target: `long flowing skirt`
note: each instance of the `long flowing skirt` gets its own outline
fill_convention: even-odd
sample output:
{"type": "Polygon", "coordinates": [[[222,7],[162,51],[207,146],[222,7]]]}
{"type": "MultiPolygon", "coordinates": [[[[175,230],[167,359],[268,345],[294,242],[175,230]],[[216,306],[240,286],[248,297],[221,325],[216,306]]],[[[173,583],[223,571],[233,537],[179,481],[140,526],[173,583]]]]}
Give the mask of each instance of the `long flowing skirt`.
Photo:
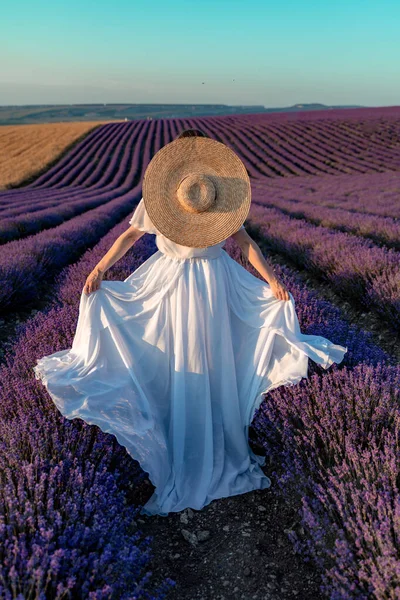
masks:
{"type": "Polygon", "coordinates": [[[199,510],[213,500],[269,487],[272,482],[261,468],[265,463],[265,458],[254,453],[249,445],[248,429],[265,393],[278,386],[295,384],[307,375],[309,357],[326,368],[341,361],[347,349],[320,336],[301,334],[292,293],[288,301],[279,300],[273,295],[269,285],[251,274],[224,251],[216,258],[177,259],[157,251],[123,281],[102,281],[100,289],[88,295],[82,291],[77,326],[72,347],[41,358],[33,368],[37,379],[41,379],[57,408],[68,419],[80,418],[115,436],[117,440],[148,474],[156,490],[140,511],[144,514],[166,515],[189,507],[199,510]]]}

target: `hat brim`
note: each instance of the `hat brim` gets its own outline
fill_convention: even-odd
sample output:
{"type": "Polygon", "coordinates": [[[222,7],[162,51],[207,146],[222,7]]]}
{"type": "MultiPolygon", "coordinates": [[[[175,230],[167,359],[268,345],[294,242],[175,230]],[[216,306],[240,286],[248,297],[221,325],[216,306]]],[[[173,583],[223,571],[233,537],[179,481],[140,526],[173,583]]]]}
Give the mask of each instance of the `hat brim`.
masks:
{"type": "Polygon", "coordinates": [[[250,180],[245,166],[238,156],[226,145],[215,140],[196,136],[177,139],[164,146],[154,155],[145,172],[142,189],[143,200],[148,214],[155,227],[165,236],[180,245],[192,247],[206,247],[219,243],[237,231],[245,220],[250,209],[251,199],[251,189],[250,180]],[[210,178],[213,182],[217,191],[215,204],[206,211],[197,213],[187,212],[178,200],[176,191],[181,180],[192,173],[200,173],[210,178]]]}

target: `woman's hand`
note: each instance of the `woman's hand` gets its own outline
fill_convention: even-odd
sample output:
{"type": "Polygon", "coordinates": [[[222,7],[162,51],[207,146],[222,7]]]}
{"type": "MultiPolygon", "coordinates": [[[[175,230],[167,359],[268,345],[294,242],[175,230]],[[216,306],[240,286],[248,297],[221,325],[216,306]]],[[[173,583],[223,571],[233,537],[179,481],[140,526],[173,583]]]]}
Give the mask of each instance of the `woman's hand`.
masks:
{"type": "Polygon", "coordinates": [[[104,272],[95,267],[91,273],[88,276],[85,283],[83,291],[88,295],[92,292],[97,290],[100,288],[101,282],[103,278],[104,272]]]}
{"type": "Polygon", "coordinates": [[[271,281],[270,286],[273,293],[277,299],[286,301],[290,299],[289,293],[285,285],[278,279],[275,279],[271,281]]]}

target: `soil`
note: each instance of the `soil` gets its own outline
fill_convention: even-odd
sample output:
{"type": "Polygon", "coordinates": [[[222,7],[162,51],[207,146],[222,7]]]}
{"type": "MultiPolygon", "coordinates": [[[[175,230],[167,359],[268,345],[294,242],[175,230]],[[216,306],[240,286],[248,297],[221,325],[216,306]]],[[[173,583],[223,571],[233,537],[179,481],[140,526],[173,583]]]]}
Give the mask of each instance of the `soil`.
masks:
{"type": "MultiPolygon", "coordinates": [[[[165,596],[170,600],[283,600],[296,598],[300,600],[321,600],[326,597],[319,591],[320,578],[312,564],[305,561],[294,552],[292,544],[287,535],[288,530],[294,529],[300,537],[302,532],[296,502],[289,498],[283,502],[274,489],[273,478],[271,487],[265,490],[256,490],[243,494],[215,500],[199,511],[188,508],[178,513],[170,513],[167,517],[142,515],[136,518],[138,528],[145,534],[153,537],[152,544],[153,558],[147,570],[153,573],[151,580],[156,587],[168,576],[177,583],[165,596]]],[[[151,496],[154,487],[146,480],[148,494],[142,493],[141,505],[151,496]]],[[[269,470],[266,466],[262,468],[269,477],[269,470]]]]}

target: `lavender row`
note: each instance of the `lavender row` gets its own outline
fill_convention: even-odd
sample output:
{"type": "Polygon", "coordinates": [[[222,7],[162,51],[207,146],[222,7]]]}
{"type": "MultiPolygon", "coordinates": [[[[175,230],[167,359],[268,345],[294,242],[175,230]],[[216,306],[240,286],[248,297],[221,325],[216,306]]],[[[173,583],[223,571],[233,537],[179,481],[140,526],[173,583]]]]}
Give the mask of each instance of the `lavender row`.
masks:
{"type": "Polygon", "coordinates": [[[260,146],[268,140],[272,145],[273,148],[277,148],[288,157],[293,154],[306,160],[310,166],[314,166],[314,174],[337,174],[341,172],[348,172],[350,167],[357,172],[366,170],[360,167],[355,158],[351,153],[347,156],[343,165],[336,161],[335,154],[340,154],[343,158],[343,147],[336,148],[331,147],[329,138],[321,145],[318,134],[321,128],[322,123],[320,121],[317,126],[311,130],[302,124],[288,123],[282,126],[272,124],[265,127],[261,125],[254,125],[251,129],[260,146]]]}
{"type": "MultiPolygon", "coordinates": [[[[194,128],[203,130],[210,137],[215,139],[218,141],[222,141],[215,127],[212,127],[211,123],[209,118],[200,118],[198,119],[181,119],[179,120],[183,125],[184,128],[194,128]]],[[[248,159],[245,152],[239,155],[248,172],[250,177],[255,177],[259,176],[254,168],[252,164],[248,159]]],[[[228,147],[231,144],[227,143],[228,147]]]]}
{"type": "Polygon", "coordinates": [[[292,176],[301,176],[302,170],[296,165],[287,163],[284,167],[275,160],[269,154],[268,156],[261,151],[257,154],[254,146],[249,139],[245,139],[233,132],[233,127],[229,136],[223,127],[217,128],[212,124],[207,121],[207,124],[198,122],[196,126],[201,128],[205,131],[212,137],[225,144],[238,154],[245,166],[252,183],[273,180],[279,175],[292,176]]]}
{"type": "Polygon", "coordinates": [[[92,246],[117,222],[124,216],[129,214],[139,199],[140,193],[139,186],[132,192],[119,197],[96,209],[71,220],[60,226],[44,232],[37,236],[24,240],[12,242],[4,247],[0,259],[0,313],[21,307],[33,306],[45,284],[49,285],[60,269],[77,259],[88,248],[92,246]]]}
{"type": "Polygon", "coordinates": [[[132,158],[134,151],[136,154],[136,144],[140,144],[150,136],[153,126],[152,124],[144,123],[137,124],[133,122],[119,124],[119,129],[118,144],[113,143],[113,139],[109,138],[100,153],[101,159],[94,170],[92,165],[82,172],[81,166],[75,169],[68,175],[71,183],[79,182],[84,184],[90,192],[98,193],[119,188],[128,190],[132,185],[132,179],[136,173],[135,169],[136,161],[132,158]]]}
{"type": "Polygon", "coordinates": [[[355,128],[346,126],[346,133],[341,130],[346,123],[339,119],[334,123],[330,121],[320,121],[317,126],[309,128],[302,127],[300,123],[292,122],[284,127],[269,127],[255,126],[255,130],[264,137],[279,133],[282,142],[287,140],[291,145],[297,138],[299,145],[304,147],[304,152],[311,156],[316,155],[324,159],[324,164],[329,164],[339,172],[349,172],[349,168],[354,172],[382,171],[396,168],[397,153],[396,149],[386,148],[378,144],[373,144],[353,134],[355,128]]]}
{"type": "MultiPolygon", "coordinates": [[[[30,187],[36,190],[38,189],[45,190],[49,188],[56,189],[64,187],[72,183],[78,184],[75,179],[76,174],[80,172],[80,165],[87,163],[95,154],[99,146],[103,146],[106,151],[111,139],[114,139],[120,135],[121,127],[121,123],[111,123],[99,127],[99,137],[92,140],[90,145],[83,144],[76,147],[76,152],[67,154],[62,161],[59,161],[40,178],[34,182],[30,187]]],[[[136,128],[136,123],[130,125],[136,128]]]]}
{"type": "Polygon", "coordinates": [[[259,191],[273,193],[283,199],[294,201],[304,201],[319,207],[338,208],[357,214],[368,214],[393,218],[400,218],[400,172],[386,173],[362,174],[360,175],[345,175],[310,177],[299,177],[294,180],[290,180],[286,178],[253,181],[253,191],[259,191]]]}
{"type": "Polygon", "coordinates": [[[267,207],[275,208],[296,219],[303,219],[316,225],[357,235],[371,239],[376,243],[400,250],[400,221],[392,218],[360,213],[356,213],[336,207],[332,208],[322,206],[302,200],[299,193],[295,199],[285,199],[273,192],[265,185],[264,191],[261,185],[253,195],[253,201],[267,207]]]}
{"type": "Polygon", "coordinates": [[[67,221],[103,204],[107,203],[111,200],[107,195],[95,196],[91,198],[86,198],[82,193],[77,200],[69,202],[64,202],[53,207],[38,211],[33,214],[26,211],[18,217],[5,219],[0,221],[0,244],[2,244],[38,233],[47,229],[51,229],[56,227],[67,221]]]}
{"type": "MultiPolygon", "coordinates": [[[[252,177],[266,176],[271,177],[293,175],[328,173],[335,174],[356,172],[386,171],[397,169],[400,153],[395,143],[388,148],[384,143],[358,135],[357,120],[351,119],[347,121],[341,113],[334,122],[330,119],[319,118],[310,123],[300,119],[281,122],[264,118],[263,120],[254,115],[246,117],[238,116],[234,118],[208,117],[186,120],[194,127],[208,126],[216,132],[221,132],[226,142],[246,160],[250,162],[251,166],[246,165],[252,177]]],[[[395,123],[396,130],[393,135],[400,135],[400,118],[395,123]]]]}
{"type": "MultiPolygon", "coordinates": [[[[254,187],[257,191],[257,200],[268,206],[274,206],[296,217],[305,217],[312,222],[326,226],[326,220],[330,226],[356,234],[360,233],[365,237],[369,237],[378,243],[382,243],[397,249],[400,245],[399,224],[395,221],[389,218],[378,220],[380,218],[367,215],[353,217],[352,213],[342,213],[336,220],[337,210],[333,209],[322,210],[318,205],[310,207],[307,212],[306,207],[300,205],[297,188],[293,190],[293,184],[286,187],[291,197],[289,201],[284,201],[276,198],[277,195],[273,195],[273,190],[279,189],[279,185],[271,186],[269,179],[253,181],[254,187]]],[[[215,134],[215,129],[208,128],[209,119],[206,127],[202,127],[210,134],[215,134]]],[[[236,149],[243,153],[243,147],[236,141],[236,149]]],[[[229,138],[222,136],[221,141],[226,143],[229,138]]],[[[332,178],[323,178],[324,181],[332,182],[332,178]]],[[[361,185],[365,185],[360,178],[356,179],[361,185]]],[[[321,182],[318,186],[321,190],[321,182]]]]}
{"type": "MultiPolygon", "coordinates": [[[[243,148],[247,146],[249,153],[249,159],[261,174],[265,175],[265,169],[264,165],[272,166],[274,170],[274,176],[299,176],[305,173],[316,175],[323,173],[334,173],[334,170],[322,162],[316,159],[308,160],[307,154],[296,149],[297,140],[287,148],[282,144],[278,145],[274,143],[269,134],[265,134],[261,140],[253,133],[254,127],[243,127],[231,129],[234,140],[233,145],[236,146],[238,152],[243,151],[243,148]]],[[[223,125],[220,129],[222,135],[226,135],[223,125]]]]}
{"type": "MultiPolygon", "coordinates": [[[[269,474],[277,485],[284,503],[288,495],[297,497],[301,508],[299,521],[288,534],[296,550],[307,560],[314,560],[322,575],[322,592],[334,600],[366,599],[372,597],[395,598],[398,587],[399,560],[398,555],[400,492],[396,477],[400,470],[400,423],[398,407],[400,399],[400,367],[371,341],[368,335],[348,323],[337,308],[310,292],[291,269],[277,265],[274,269],[293,295],[301,328],[305,333],[323,336],[349,348],[341,365],[333,365],[327,372],[313,362],[308,377],[295,386],[281,386],[265,396],[254,417],[252,428],[257,445],[264,448],[271,468],[269,474]]],[[[246,265],[236,245],[229,239],[225,246],[231,257],[246,265]]],[[[260,277],[253,267],[247,267],[254,275],[260,277]]]]}
{"type": "Polygon", "coordinates": [[[253,426],[259,445],[263,446],[270,465],[276,469],[268,474],[281,491],[283,500],[288,494],[297,496],[300,505],[299,520],[288,533],[297,552],[307,560],[312,559],[321,571],[323,583],[320,591],[333,600],[342,600],[378,598],[397,598],[400,589],[398,543],[400,536],[399,512],[400,500],[398,481],[400,449],[399,405],[400,399],[400,367],[382,365],[372,366],[361,363],[353,368],[332,369],[322,377],[314,374],[307,380],[302,380],[297,386],[277,388],[267,395],[253,421],[253,426]]]}
{"type": "Polygon", "coordinates": [[[372,120],[364,125],[356,124],[355,127],[349,128],[348,123],[340,120],[334,128],[332,121],[324,122],[323,129],[327,139],[333,138],[338,140],[338,144],[347,144],[351,143],[354,147],[353,154],[357,153],[362,161],[381,161],[380,165],[384,167],[388,170],[397,169],[398,166],[396,161],[400,155],[400,150],[398,145],[399,123],[397,120],[393,121],[384,119],[372,120]],[[389,131],[393,125],[393,132],[389,131]]]}
{"type": "Polygon", "coordinates": [[[222,125],[218,126],[214,120],[210,118],[207,123],[210,133],[212,132],[214,136],[219,134],[220,140],[230,146],[241,158],[244,161],[249,172],[254,179],[261,177],[274,177],[284,175],[300,175],[304,171],[293,163],[293,159],[286,161],[280,157],[268,152],[268,148],[259,149],[247,136],[242,136],[239,129],[233,126],[227,129],[222,125]]]}
{"type": "MultiPolygon", "coordinates": [[[[289,152],[277,152],[275,147],[268,144],[261,146],[253,143],[247,131],[244,137],[240,132],[241,128],[232,126],[228,129],[224,124],[217,126],[216,123],[217,119],[192,119],[188,121],[194,126],[202,128],[211,136],[232,148],[240,157],[245,165],[249,175],[254,183],[267,181],[284,178],[299,177],[305,174],[310,174],[317,175],[322,172],[325,173],[325,169],[319,169],[309,164],[300,156],[296,156],[295,161],[293,158],[293,151],[289,152]]],[[[333,171],[328,169],[328,173],[333,171]]]]}
{"type": "Polygon", "coordinates": [[[299,267],[307,269],[324,281],[328,281],[337,293],[355,304],[377,312],[397,330],[400,328],[400,278],[398,254],[393,249],[379,248],[369,241],[346,233],[336,232],[289,217],[276,209],[252,203],[249,215],[249,223],[258,226],[268,247],[286,256],[299,267]]]}
{"type": "Polygon", "coordinates": [[[106,137],[101,145],[96,147],[92,156],[88,157],[81,161],[75,170],[69,172],[69,180],[64,180],[64,185],[83,185],[90,190],[103,189],[106,185],[110,188],[118,186],[118,177],[121,173],[123,181],[125,174],[125,169],[120,167],[120,163],[128,147],[137,140],[141,131],[145,126],[134,122],[124,127],[119,126],[115,131],[114,135],[106,137]]]}
{"type": "MultiPolygon", "coordinates": [[[[366,164],[358,156],[358,150],[349,143],[350,137],[348,141],[337,143],[333,132],[329,137],[324,131],[324,123],[322,122],[312,129],[304,128],[301,124],[291,123],[284,126],[286,127],[272,126],[267,128],[257,125],[253,129],[260,143],[266,138],[273,140],[274,144],[278,144],[280,148],[284,148],[288,155],[295,151],[301,156],[305,157],[319,168],[321,174],[363,173],[369,171],[381,170],[380,161],[366,164]]],[[[334,129],[341,123],[335,122],[334,129]]]]}
{"type": "MultiPolygon", "coordinates": [[[[272,151],[284,152],[288,158],[293,154],[307,160],[311,166],[317,158],[325,165],[331,165],[336,175],[343,171],[349,173],[351,167],[356,171],[366,172],[370,170],[397,170],[400,156],[399,142],[400,136],[400,111],[397,107],[397,117],[379,112],[368,120],[360,119],[354,111],[353,118],[345,111],[328,114],[318,110],[319,116],[298,113],[291,115],[287,113],[280,115],[236,115],[232,117],[212,117],[213,122],[217,123],[227,134],[239,131],[250,132],[253,138],[262,148],[271,143],[272,151]],[[304,151],[300,152],[303,145],[304,151]]],[[[209,118],[202,118],[203,123],[209,118]]],[[[323,166],[324,171],[330,168],[323,166]]]]}
{"type": "MultiPolygon", "coordinates": [[[[265,129],[260,126],[255,125],[254,127],[240,127],[241,131],[247,135],[251,136],[260,149],[267,147],[272,154],[279,153],[290,164],[294,157],[298,163],[305,166],[305,170],[312,174],[322,174],[326,173],[335,174],[336,170],[331,165],[332,155],[327,155],[319,149],[317,144],[308,147],[305,140],[305,136],[302,131],[299,137],[291,135],[288,125],[284,127],[276,127],[270,126],[265,129]]],[[[312,137],[315,135],[313,131],[312,137]]]]}
{"type": "Polygon", "coordinates": [[[216,117],[185,120],[189,126],[203,128],[208,134],[231,147],[241,157],[254,184],[261,185],[274,179],[286,179],[290,176],[301,176],[305,174],[319,175],[334,174],[342,172],[349,173],[353,171],[358,173],[377,169],[379,165],[372,164],[368,166],[363,158],[361,166],[349,156],[346,156],[346,152],[342,145],[339,149],[342,157],[335,159],[331,156],[320,157],[316,155],[315,151],[306,152],[303,144],[295,138],[290,145],[274,138],[274,134],[269,131],[257,134],[257,129],[256,125],[248,127],[232,125],[228,127],[216,117]],[[339,168],[339,163],[345,163],[339,168]]]}
{"type": "MultiPolygon", "coordinates": [[[[152,555],[151,546],[152,536],[142,539],[143,533],[137,529],[136,518],[140,508],[136,506],[132,495],[146,478],[140,466],[112,436],[78,419],[69,421],[60,415],[43,386],[34,376],[33,367],[38,358],[71,346],[79,311],[79,300],[86,276],[128,225],[125,219],[100,240],[97,246],[85,254],[78,263],[66,268],[58,278],[54,305],[34,317],[17,332],[18,338],[10,348],[5,365],[0,367],[0,439],[0,469],[3,491],[0,506],[0,595],[6,599],[31,596],[56,598],[92,596],[101,599],[121,598],[162,599],[176,582],[168,578],[155,590],[148,569],[152,555]]],[[[156,250],[153,240],[145,235],[107,274],[107,279],[124,279],[156,250]]]]}

